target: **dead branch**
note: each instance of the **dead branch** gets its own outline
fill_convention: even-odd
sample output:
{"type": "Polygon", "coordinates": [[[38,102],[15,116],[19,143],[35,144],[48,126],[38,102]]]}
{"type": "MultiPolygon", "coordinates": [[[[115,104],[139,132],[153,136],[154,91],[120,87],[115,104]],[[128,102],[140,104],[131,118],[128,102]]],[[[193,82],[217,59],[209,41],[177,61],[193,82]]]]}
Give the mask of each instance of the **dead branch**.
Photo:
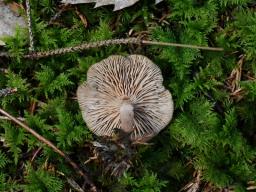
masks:
{"type": "Polygon", "coordinates": [[[83,172],[75,162],[62,151],[56,147],[53,143],[37,133],[37,132],[32,129],[24,123],[19,120],[0,108],[0,113],[12,120],[15,123],[23,128],[37,138],[38,140],[46,145],[52,149],[66,160],[74,169],[78,174],[84,178],[85,182],[89,187],[89,189],[88,191],[92,192],[96,192],[98,191],[95,185],[91,180],[87,174],[83,172]]]}
{"type": "MultiPolygon", "coordinates": [[[[147,45],[169,46],[175,47],[186,48],[198,49],[212,51],[224,51],[224,49],[223,48],[211,47],[183,44],[174,43],[166,42],[160,42],[154,41],[142,40],[139,38],[124,38],[122,39],[113,39],[94,42],[83,43],[83,44],[71,47],[55,49],[55,50],[46,51],[38,52],[33,52],[23,56],[23,58],[32,59],[38,59],[51,56],[61,55],[69,53],[79,52],[93,48],[97,48],[105,46],[116,45],[128,44],[147,45]]],[[[7,56],[11,57],[11,55],[5,54],[3,56],[7,57],[7,56]]]]}

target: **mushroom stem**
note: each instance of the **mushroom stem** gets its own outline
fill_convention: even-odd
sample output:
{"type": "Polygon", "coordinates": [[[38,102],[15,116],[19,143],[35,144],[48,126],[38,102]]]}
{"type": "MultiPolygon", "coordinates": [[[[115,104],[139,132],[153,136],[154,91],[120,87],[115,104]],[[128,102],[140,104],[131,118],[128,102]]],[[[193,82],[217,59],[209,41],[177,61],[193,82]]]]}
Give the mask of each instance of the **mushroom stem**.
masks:
{"type": "Polygon", "coordinates": [[[131,133],[133,131],[134,121],[134,107],[130,100],[130,98],[126,96],[125,95],[122,99],[121,105],[120,107],[120,111],[121,129],[126,133],[131,133]]]}

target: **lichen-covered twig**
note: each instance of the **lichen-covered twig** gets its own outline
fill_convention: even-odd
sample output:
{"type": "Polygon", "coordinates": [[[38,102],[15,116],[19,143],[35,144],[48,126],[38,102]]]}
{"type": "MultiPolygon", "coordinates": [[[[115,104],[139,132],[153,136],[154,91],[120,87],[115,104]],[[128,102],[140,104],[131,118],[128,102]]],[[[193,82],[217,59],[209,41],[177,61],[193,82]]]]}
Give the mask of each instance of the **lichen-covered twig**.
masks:
{"type": "Polygon", "coordinates": [[[128,44],[149,45],[170,46],[188,48],[198,49],[214,51],[221,51],[225,50],[223,48],[209,47],[200,46],[183,44],[174,43],[162,42],[150,41],[142,40],[138,38],[125,38],[121,39],[113,39],[101,41],[85,43],[83,44],[71,47],[63,48],[47,51],[30,53],[30,54],[24,56],[25,58],[36,59],[37,59],[50,56],[59,55],[87,50],[92,48],[96,48],[106,46],[115,45],[128,44]]]}
{"type": "Polygon", "coordinates": [[[3,97],[11,94],[17,91],[17,88],[6,88],[4,89],[0,89],[0,97],[3,97]]]}
{"type": "Polygon", "coordinates": [[[85,43],[83,44],[71,47],[63,48],[47,51],[30,53],[30,54],[24,56],[25,58],[36,59],[37,59],[50,56],[60,55],[68,53],[72,53],[90,49],[92,48],[96,48],[104,46],[116,45],[127,44],[140,44],[141,42],[141,40],[136,38],[128,38],[124,39],[114,39],[101,41],[85,43]]]}
{"type": "MultiPolygon", "coordinates": [[[[188,48],[205,50],[212,51],[224,51],[224,49],[223,48],[213,47],[200,46],[194,45],[182,44],[165,42],[161,42],[153,41],[143,40],[139,38],[123,38],[121,39],[113,39],[94,42],[90,42],[81,44],[76,46],[64,48],[55,49],[55,50],[36,52],[32,52],[28,54],[23,56],[23,58],[32,59],[38,59],[53,56],[61,55],[69,53],[80,52],[84,50],[92,49],[93,48],[97,48],[105,46],[118,45],[127,44],[148,45],[169,46],[173,47],[188,48]]],[[[2,55],[6,57],[8,56],[11,57],[10,55],[6,54],[2,55]]],[[[0,56],[1,58],[1,53],[0,56]]]]}
{"type": "Polygon", "coordinates": [[[34,39],[32,27],[31,16],[31,12],[30,1],[28,0],[26,0],[26,9],[27,21],[29,32],[29,42],[30,46],[29,47],[29,51],[32,51],[30,52],[34,51],[34,39]]]}
{"type": "Polygon", "coordinates": [[[32,129],[27,125],[11,115],[2,109],[0,107],[0,113],[5,116],[12,120],[15,123],[23,128],[34,136],[41,142],[45,144],[52,149],[66,160],[74,169],[79,175],[83,177],[85,182],[88,186],[88,191],[92,192],[96,192],[98,191],[95,185],[86,173],[83,172],[75,162],[62,151],[56,147],[53,143],[42,136],[32,129]]]}

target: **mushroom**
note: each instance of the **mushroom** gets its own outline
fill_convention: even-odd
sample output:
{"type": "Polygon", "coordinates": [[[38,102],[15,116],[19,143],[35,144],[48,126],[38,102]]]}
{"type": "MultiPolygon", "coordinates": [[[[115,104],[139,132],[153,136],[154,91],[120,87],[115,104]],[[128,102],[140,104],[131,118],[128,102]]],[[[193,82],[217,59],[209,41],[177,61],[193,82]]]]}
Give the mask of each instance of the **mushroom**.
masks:
{"type": "Polygon", "coordinates": [[[87,81],[78,87],[77,93],[79,105],[82,112],[82,115],[89,129],[98,136],[113,136],[115,129],[119,129],[128,134],[132,142],[140,141],[145,142],[160,132],[164,128],[165,128],[172,118],[173,112],[173,103],[171,94],[163,85],[163,78],[159,67],[146,57],[141,55],[120,56],[114,55],[95,64],[89,68],[87,75],[87,81]]]}

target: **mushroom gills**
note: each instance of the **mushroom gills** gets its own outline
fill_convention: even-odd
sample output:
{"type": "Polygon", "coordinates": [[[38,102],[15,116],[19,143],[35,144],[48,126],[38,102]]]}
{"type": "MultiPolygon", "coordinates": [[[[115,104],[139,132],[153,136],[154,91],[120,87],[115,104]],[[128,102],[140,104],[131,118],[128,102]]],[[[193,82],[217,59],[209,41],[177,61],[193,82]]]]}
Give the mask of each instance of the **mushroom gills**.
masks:
{"type": "Polygon", "coordinates": [[[171,121],[174,107],[171,93],[163,86],[163,79],[160,68],[145,56],[139,55],[130,55],[125,57],[123,56],[113,55],[91,66],[87,73],[87,82],[86,82],[79,86],[77,93],[79,105],[82,111],[83,118],[85,121],[89,129],[99,136],[116,136],[116,131],[121,134],[121,138],[129,138],[132,142],[139,141],[145,141],[149,140],[160,132],[171,121]]]}

